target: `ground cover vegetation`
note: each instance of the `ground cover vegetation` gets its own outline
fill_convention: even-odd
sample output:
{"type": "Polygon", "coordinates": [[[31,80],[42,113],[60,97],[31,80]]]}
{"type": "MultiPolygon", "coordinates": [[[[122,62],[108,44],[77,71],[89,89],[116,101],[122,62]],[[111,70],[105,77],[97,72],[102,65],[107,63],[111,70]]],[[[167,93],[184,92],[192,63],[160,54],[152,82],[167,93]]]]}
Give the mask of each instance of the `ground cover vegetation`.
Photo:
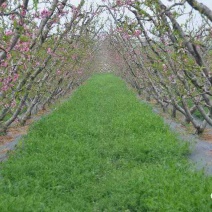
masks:
{"type": "Polygon", "coordinates": [[[212,206],[210,195],[212,187],[212,180],[201,173],[195,171],[187,159],[188,150],[186,143],[179,142],[176,135],[172,133],[159,116],[153,113],[150,107],[138,100],[135,93],[121,80],[113,75],[104,74],[94,76],[76,91],[71,98],[53,112],[32,126],[30,132],[22,141],[19,147],[1,167],[0,194],[0,211],[7,211],[164,211],[209,211],[212,206]]]}
{"type": "Polygon", "coordinates": [[[73,95],[73,96],[51,114],[32,126],[29,135],[22,139],[17,151],[11,153],[9,160],[1,165],[0,194],[0,211],[149,211],[210,211],[212,207],[210,196],[212,191],[211,178],[193,170],[193,166],[187,161],[188,147],[177,139],[163,123],[162,119],[153,113],[148,105],[139,102],[135,94],[119,79],[111,75],[97,75],[86,81],[95,72],[113,72],[133,87],[143,99],[160,104],[165,113],[171,111],[172,117],[183,116],[185,123],[192,125],[198,134],[202,133],[208,125],[212,126],[212,94],[211,87],[212,79],[211,64],[212,48],[212,13],[211,9],[195,0],[171,0],[165,5],[163,0],[104,0],[97,5],[81,0],[77,6],[70,0],[27,0],[15,1],[0,0],[0,135],[5,134],[11,125],[25,125],[28,119],[40,110],[44,110],[58,100],[67,96],[77,87],[85,82],[73,95]],[[100,14],[104,14],[103,23],[100,14]]]}

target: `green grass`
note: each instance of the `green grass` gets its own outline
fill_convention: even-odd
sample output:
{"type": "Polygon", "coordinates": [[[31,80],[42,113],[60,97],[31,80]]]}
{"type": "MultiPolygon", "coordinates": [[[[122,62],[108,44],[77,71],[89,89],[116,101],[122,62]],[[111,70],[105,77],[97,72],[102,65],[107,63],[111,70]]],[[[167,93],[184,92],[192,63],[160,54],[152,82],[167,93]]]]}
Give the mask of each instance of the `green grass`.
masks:
{"type": "Polygon", "coordinates": [[[0,211],[76,211],[150,211],[173,212],[177,211],[200,212],[209,212],[212,207],[212,201],[210,197],[212,190],[212,178],[207,178],[201,173],[193,172],[191,164],[187,162],[188,147],[178,141],[175,135],[169,131],[168,127],[164,125],[162,119],[151,111],[151,107],[139,102],[134,92],[129,89],[122,80],[111,75],[95,75],[76,91],[71,98],[51,114],[43,118],[31,127],[30,132],[16,151],[10,156],[9,160],[1,165],[0,196],[0,211]]]}

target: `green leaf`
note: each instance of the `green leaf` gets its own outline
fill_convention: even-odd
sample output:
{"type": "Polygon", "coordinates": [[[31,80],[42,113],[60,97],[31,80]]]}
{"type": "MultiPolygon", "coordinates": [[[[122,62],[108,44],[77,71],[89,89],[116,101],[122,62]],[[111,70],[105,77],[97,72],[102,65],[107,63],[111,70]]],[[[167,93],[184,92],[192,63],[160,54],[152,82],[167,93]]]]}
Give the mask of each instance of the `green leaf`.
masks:
{"type": "Polygon", "coordinates": [[[30,39],[26,36],[22,35],[20,38],[20,41],[25,42],[26,42],[30,39]]]}
{"type": "Polygon", "coordinates": [[[3,37],[2,35],[2,40],[6,42],[9,41],[9,40],[11,36],[8,36],[4,35],[3,37]]]}
{"type": "Polygon", "coordinates": [[[33,5],[35,8],[37,12],[39,0],[33,0],[33,5]]]}

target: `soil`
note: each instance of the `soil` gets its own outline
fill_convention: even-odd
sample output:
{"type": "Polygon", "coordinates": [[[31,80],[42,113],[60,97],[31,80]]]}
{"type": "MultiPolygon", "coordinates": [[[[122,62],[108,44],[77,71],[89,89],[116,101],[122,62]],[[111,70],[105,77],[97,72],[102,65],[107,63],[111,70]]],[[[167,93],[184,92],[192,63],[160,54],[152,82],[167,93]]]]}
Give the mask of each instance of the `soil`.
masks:
{"type": "Polygon", "coordinates": [[[153,111],[163,117],[165,123],[169,126],[172,131],[177,133],[179,137],[179,139],[183,142],[188,142],[190,147],[190,152],[189,159],[194,163],[197,170],[203,170],[206,175],[212,175],[212,128],[211,126],[207,126],[203,134],[199,135],[195,134],[195,131],[191,125],[184,125],[182,124],[182,120],[178,119],[174,119],[170,118],[170,115],[164,114],[161,109],[157,107],[154,104],[154,108],[153,111]]]}
{"type": "MultiPolygon", "coordinates": [[[[7,131],[7,134],[2,136],[0,134],[0,162],[5,161],[8,157],[10,152],[12,152],[16,147],[22,137],[28,133],[29,128],[32,123],[38,120],[45,115],[48,115],[52,110],[53,112],[54,108],[48,107],[45,109],[39,110],[36,114],[32,115],[32,117],[26,121],[25,125],[23,126],[18,125],[20,124],[12,124],[7,131]]],[[[75,90],[74,88],[73,90],[68,93],[62,98],[58,100],[56,106],[58,103],[58,105],[66,101],[75,90]]]]}
{"type": "Polygon", "coordinates": [[[38,120],[44,115],[49,113],[49,110],[41,110],[39,112],[26,122],[25,126],[21,126],[17,124],[16,124],[9,128],[6,135],[4,135],[0,136],[0,162],[5,161],[8,157],[8,153],[14,150],[16,146],[22,137],[27,134],[29,127],[32,123],[38,120]]]}

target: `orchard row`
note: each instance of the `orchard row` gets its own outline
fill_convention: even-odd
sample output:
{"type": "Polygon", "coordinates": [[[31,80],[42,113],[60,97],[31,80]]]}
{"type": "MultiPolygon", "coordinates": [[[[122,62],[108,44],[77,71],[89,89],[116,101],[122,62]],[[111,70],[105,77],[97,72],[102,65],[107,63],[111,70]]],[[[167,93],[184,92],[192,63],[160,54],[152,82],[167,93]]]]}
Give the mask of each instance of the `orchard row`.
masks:
{"type": "Polygon", "coordinates": [[[0,3],[0,34],[1,38],[0,45],[0,132],[4,133],[12,123],[19,123],[24,124],[31,115],[39,110],[44,109],[50,104],[67,94],[88,77],[93,59],[93,53],[96,52],[94,42],[97,35],[98,27],[94,28],[94,19],[99,9],[93,9],[91,6],[86,12],[83,8],[85,1],[82,0],[77,7],[72,4],[70,0],[36,1],[27,0],[15,1],[9,1],[1,0],[0,3]]]}
{"type": "Polygon", "coordinates": [[[169,111],[174,118],[179,113],[180,117],[184,117],[186,122],[192,124],[198,133],[202,133],[207,125],[212,125],[212,92],[211,88],[212,80],[212,12],[207,6],[199,3],[195,0],[189,0],[185,1],[181,0],[169,1],[170,5],[164,5],[161,0],[149,0],[147,1],[117,1],[116,7],[112,5],[107,1],[106,7],[114,20],[115,27],[112,27],[106,38],[111,47],[111,59],[122,77],[132,84],[148,101],[154,101],[161,105],[165,113],[169,111]]]}

